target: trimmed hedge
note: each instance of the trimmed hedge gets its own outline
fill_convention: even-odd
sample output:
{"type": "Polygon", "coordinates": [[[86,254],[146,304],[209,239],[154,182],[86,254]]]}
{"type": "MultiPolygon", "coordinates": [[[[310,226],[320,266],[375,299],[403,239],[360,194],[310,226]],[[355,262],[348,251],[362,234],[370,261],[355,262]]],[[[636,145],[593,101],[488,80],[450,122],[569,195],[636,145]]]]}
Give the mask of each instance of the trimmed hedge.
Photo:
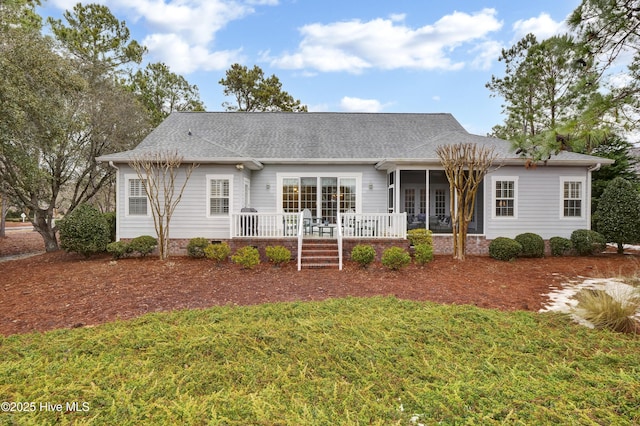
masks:
{"type": "Polygon", "coordinates": [[[211,243],[206,246],[203,251],[204,255],[209,259],[215,260],[218,264],[226,261],[231,253],[231,249],[226,242],[223,242],[214,244],[211,243]]]}
{"type": "Polygon", "coordinates": [[[190,239],[188,244],[186,248],[188,256],[195,258],[203,258],[206,256],[204,251],[207,246],[209,246],[210,242],[207,238],[198,237],[190,239]]]}
{"type": "Polygon", "coordinates": [[[87,204],[82,204],[77,207],[59,223],[60,241],[60,245],[62,249],[68,252],[75,252],[88,257],[92,254],[104,252],[110,241],[111,232],[106,217],[95,208],[87,204]]]}
{"type": "Polygon", "coordinates": [[[493,258],[499,260],[505,261],[509,261],[514,259],[520,255],[522,251],[522,245],[517,241],[513,239],[505,237],[499,237],[491,241],[489,245],[489,255],[493,258]]]}
{"type": "Polygon", "coordinates": [[[232,257],[232,261],[237,264],[239,264],[245,269],[252,269],[260,263],[260,257],[258,249],[254,247],[250,246],[246,246],[238,249],[232,257]]]}
{"type": "Polygon", "coordinates": [[[557,236],[550,238],[549,242],[552,256],[562,256],[567,254],[573,249],[573,245],[570,239],[557,236]]]}
{"type": "Polygon", "coordinates": [[[351,259],[359,264],[364,268],[368,267],[375,259],[376,255],[375,249],[370,245],[359,244],[354,247],[351,252],[351,259]]]}
{"type": "Polygon", "coordinates": [[[399,270],[405,267],[410,264],[411,260],[411,256],[403,249],[399,247],[391,247],[384,250],[381,259],[381,263],[386,267],[392,270],[399,270]]]}
{"type": "Polygon", "coordinates": [[[284,263],[290,262],[291,258],[291,251],[285,247],[280,245],[275,246],[266,246],[265,251],[267,257],[274,265],[279,266],[284,263]]]}
{"type": "Polygon", "coordinates": [[[432,246],[433,242],[432,231],[426,229],[421,228],[417,229],[412,229],[407,232],[407,238],[412,246],[416,246],[420,244],[427,244],[432,246]]]}
{"type": "Polygon", "coordinates": [[[417,264],[423,265],[433,260],[434,254],[433,246],[429,244],[418,244],[414,246],[414,259],[417,264]]]}
{"type": "Polygon", "coordinates": [[[129,244],[129,247],[132,252],[137,252],[143,257],[151,253],[156,248],[158,243],[156,238],[148,235],[144,235],[133,238],[129,244]]]}
{"type": "Polygon", "coordinates": [[[515,236],[515,240],[522,245],[522,251],[519,256],[522,257],[540,258],[544,257],[544,250],[545,246],[544,241],[542,237],[534,233],[523,233],[515,236]]]}
{"type": "Polygon", "coordinates": [[[592,255],[604,251],[606,247],[606,241],[604,236],[596,231],[585,229],[579,229],[581,230],[576,230],[572,233],[570,238],[574,248],[579,255],[584,256],[592,255]]]}

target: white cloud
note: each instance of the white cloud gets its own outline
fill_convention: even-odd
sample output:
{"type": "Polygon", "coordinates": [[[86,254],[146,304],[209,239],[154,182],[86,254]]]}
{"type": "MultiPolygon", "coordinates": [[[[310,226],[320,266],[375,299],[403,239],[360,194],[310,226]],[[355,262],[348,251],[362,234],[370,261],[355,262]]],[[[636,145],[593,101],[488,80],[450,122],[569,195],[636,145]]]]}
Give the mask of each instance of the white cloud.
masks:
{"type": "Polygon", "coordinates": [[[363,99],[352,97],[344,96],[340,103],[340,107],[343,111],[350,112],[379,112],[383,110],[383,106],[378,100],[372,99],[363,99]]]}
{"type": "Polygon", "coordinates": [[[491,40],[478,45],[470,52],[479,52],[472,61],[471,66],[476,69],[485,70],[490,69],[492,63],[493,63],[500,57],[503,46],[500,42],[491,40]]]}
{"type": "Polygon", "coordinates": [[[143,44],[148,47],[151,57],[157,61],[161,61],[167,64],[172,71],[179,74],[188,74],[197,70],[203,70],[207,71],[216,70],[222,70],[228,67],[229,63],[239,62],[243,62],[243,58],[241,54],[241,49],[230,51],[220,51],[210,52],[206,46],[198,45],[191,45],[177,35],[169,34],[155,34],[149,36],[144,39],[143,44]]]}
{"type": "Polygon", "coordinates": [[[434,95],[433,97],[432,95],[432,100],[438,102],[442,99],[441,98],[439,95],[434,95]]]}
{"type": "Polygon", "coordinates": [[[543,12],[537,17],[533,17],[529,19],[516,21],[513,25],[514,39],[514,43],[518,41],[528,34],[530,33],[534,34],[539,41],[567,31],[566,25],[562,22],[554,21],[548,13],[543,12]]]}
{"type": "MultiPolygon", "coordinates": [[[[240,60],[240,49],[236,50],[211,51],[217,32],[224,28],[229,22],[243,18],[255,12],[254,6],[273,6],[278,4],[278,0],[246,0],[245,2],[232,0],[93,0],[93,2],[106,5],[118,19],[143,25],[148,29],[147,35],[142,42],[148,49],[152,60],[165,62],[176,73],[187,73],[199,70],[222,70],[232,63],[240,60]]],[[[69,11],[78,0],[51,0],[54,5],[69,11]]]]}
{"type": "Polygon", "coordinates": [[[503,24],[496,19],[496,11],[492,9],[484,9],[473,14],[454,12],[443,17],[432,25],[428,25],[418,28],[411,28],[401,23],[404,15],[393,15],[388,19],[380,18],[365,22],[356,20],[326,24],[315,23],[303,26],[299,29],[302,39],[296,52],[283,54],[270,60],[273,66],[289,69],[315,69],[321,71],[344,71],[357,74],[368,68],[391,69],[405,68],[454,70],[464,67],[464,62],[454,60],[449,56],[458,46],[483,42],[488,34],[501,28],[503,24]]]}

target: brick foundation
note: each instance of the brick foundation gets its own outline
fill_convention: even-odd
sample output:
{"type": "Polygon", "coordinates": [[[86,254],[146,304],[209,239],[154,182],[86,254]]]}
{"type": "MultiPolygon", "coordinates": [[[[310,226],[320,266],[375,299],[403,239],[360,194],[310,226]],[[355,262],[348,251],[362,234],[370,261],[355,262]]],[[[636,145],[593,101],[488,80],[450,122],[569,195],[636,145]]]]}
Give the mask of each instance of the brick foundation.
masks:
{"type": "MultiPolygon", "coordinates": [[[[297,238],[276,238],[272,239],[254,238],[237,238],[239,239],[210,240],[214,242],[226,241],[233,253],[239,248],[245,246],[253,246],[259,249],[261,260],[266,262],[265,247],[270,246],[281,245],[289,249],[292,254],[292,259],[297,259],[297,238]]],[[[384,239],[366,238],[356,239],[344,238],[343,243],[343,253],[344,259],[349,259],[351,251],[355,245],[364,244],[373,246],[376,251],[378,262],[385,249],[396,246],[408,250],[410,246],[408,240],[402,239],[384,239]]],[[[490,242],[485,236],[467,236],[466,254],[471,255],[487,256],[490,242]]],[[[453,254],[453,241],[451,235],[443,235],[433,234],[434,254],[441,255],[453,254]]],[[[171,239],[169,246],[171,255],[186,256],[187,252],[186,247],[191,239],[171,239]]],[[[545,239],[545,256],[551,256],[549,241],[545,239]]],[[[151,255],[157,255],[157,250],[151,255]]],[[[123,239],[123,241],[130,241],[130,239],[123,239]]]]}

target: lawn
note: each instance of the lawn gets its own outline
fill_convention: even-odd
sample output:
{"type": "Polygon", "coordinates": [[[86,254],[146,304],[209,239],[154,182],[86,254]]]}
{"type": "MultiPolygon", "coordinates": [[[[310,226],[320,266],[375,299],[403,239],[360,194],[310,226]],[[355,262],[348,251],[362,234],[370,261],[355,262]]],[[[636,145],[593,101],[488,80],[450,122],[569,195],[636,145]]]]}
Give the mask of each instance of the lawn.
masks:
{"type": "Polygon", "coordinates": [[[113,322],[95,327],[0,337],[0,402],[4,401],[0,424],[233,424],[237,425],[310,424],[318,425],[349,424],[640,424],[640,338],[578,326],[561,314],[490,310],[466,305],[444,305],[386,297],[357,298],[349,297],[317,302],[270,303],[253,306],[221,306],[205,309],[148,314],[134,320],[113,322]]]}

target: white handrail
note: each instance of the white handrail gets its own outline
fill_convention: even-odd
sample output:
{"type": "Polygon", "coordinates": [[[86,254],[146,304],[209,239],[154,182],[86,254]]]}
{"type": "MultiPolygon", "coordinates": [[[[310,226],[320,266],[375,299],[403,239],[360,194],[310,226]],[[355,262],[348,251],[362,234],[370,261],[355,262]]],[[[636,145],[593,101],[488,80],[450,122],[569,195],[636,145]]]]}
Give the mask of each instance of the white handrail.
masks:
{"type": "Polygon", "coordinates": [[[337,238],[338,246],[339,266],[339,270],[342,270],[343,266],[342,240],[342,220],[341,215],[339,209],[337,212],[337,238]]]}
{"type": "Polygon", "coordinates": [[[297,266],[298,271],[302,270],[301,269],[301,265],[302,249],[304,229],[304,213],[305,212],[301,211],[298,216],[298,231],[297,235],[298,241],[297,266]]]}

